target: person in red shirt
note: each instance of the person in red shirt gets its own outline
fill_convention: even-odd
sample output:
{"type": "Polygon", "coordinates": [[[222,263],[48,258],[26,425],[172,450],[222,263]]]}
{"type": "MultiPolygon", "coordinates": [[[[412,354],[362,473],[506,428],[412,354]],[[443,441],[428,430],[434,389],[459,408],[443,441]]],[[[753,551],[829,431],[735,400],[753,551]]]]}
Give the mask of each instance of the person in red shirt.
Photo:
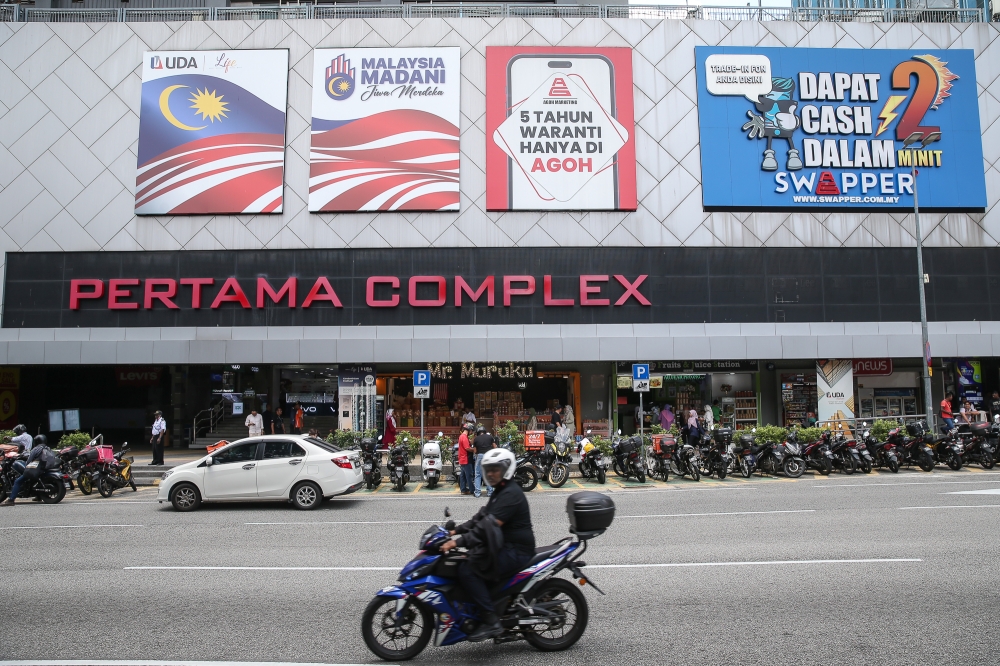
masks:
{"type": "Polygon", "coordinates": [[[304,411],[300,403],[296,403],[293,411],[292,434],[301,434],[304,423],[304,411]]]}
{"type": "Polygon", "coordinates": [[[942,420],[942,430],[946,433],[955,428],[951,401],[955,395],[949,391],[946,395],[944,400],[940,404],[940,417],[942,420]]]}
{"type": "Polygon", "coordinates": [[[472,494],[472,489],[474,474],[474,466],[471,453],[472,447],[471,443],[469,439],[469,434],[472,430],[473,424],[466,424],[463,428],[458,440],[458,463],[460,467],[459,481],[461,493],[464,495],[472,494]]]}

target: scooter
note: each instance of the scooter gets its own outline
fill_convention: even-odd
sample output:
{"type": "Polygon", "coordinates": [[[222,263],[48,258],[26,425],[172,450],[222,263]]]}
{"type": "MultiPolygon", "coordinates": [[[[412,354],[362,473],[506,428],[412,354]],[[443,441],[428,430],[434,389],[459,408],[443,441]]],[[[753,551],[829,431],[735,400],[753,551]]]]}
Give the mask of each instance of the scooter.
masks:
{"type": "Polygon", "coordinates": [[[515,454],[516,460],[516,467],[514,479],[524,492],[529,492],[537,486],[539,476],[534,464],[535,454],[526,453],[519,456],[516,452],[512,441],[506,440],[500,443],[500,447],[508,450],[515,454]]]}
{"type": "Polygon", "coordinates": [[[409,470],[409,452],[408,435],[404,435],[402,441],[398,440],[390,450],[388,467],[390,481],[397,491],[402,491],[410,479],[409,470]]]}
{"type": "Polygon", "coordinates": [[[128,486],[135,492],[137,488],[131,473],[131,465],[134,459],[125,455],[129,449],[126,441],[121,450],[114,454],[114,462],[107,463],[100,469],[96,483],[98,490],[102,497],[108,498],[113,494],[114,490],[128,486]]]}
{"type": "Polygon", "coordinates": [[[442,473],[442,455],[440,443],[443,433],[439,431],[437,440],[430,440],[423,444],[421,451],[421,471],[423,478],[429,489],[433,489],[439,481],[442,473]]]}
{"type": "MultiPolygon", "coordinates": [[[[605,459],[599,448],[590,441],[588,437],[584,437],[578,444],[578,452],[580,456],[579,466],[581,474],[584,478],[595,478],[600,485],[605,483],[607,469],[610,465],[609,461],[605,459]]],[[[590,435],[592,431],[588,430],[586,434],[590,435]]]]}
{"type": "Polygon", "coordinates": [[[381,484],[382,480],[381,465],[381,455],[377,452],[378,443],[382,438],[381,434],[377,439],[369,437],[362,438],[360,443],[363,463],[363,478],[367,489],[371,489],[381,484]]]}

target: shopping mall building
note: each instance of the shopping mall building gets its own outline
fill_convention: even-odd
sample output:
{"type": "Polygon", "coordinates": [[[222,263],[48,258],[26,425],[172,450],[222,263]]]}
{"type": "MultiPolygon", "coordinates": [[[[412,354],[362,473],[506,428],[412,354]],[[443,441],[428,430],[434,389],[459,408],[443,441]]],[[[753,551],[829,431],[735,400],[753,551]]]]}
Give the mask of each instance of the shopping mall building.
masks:
{"type": "Polygon", "coordinates": [[[5,254],[0,337],[0,421],[55,433],[72,426],[136,439],[162,408],[175,446],[204,446],[209,420],[301,402],[317,429],[377,427],[391,406],[403,427],[420,424],[411,373],[432,371],[427,427],[452,430],[469,407],[490,427],[570,404],[578,428],[634,427],[633,363],[651,363],[652,387],[643,400],[680,408],[720,401],[731,424],[793,424],[832,408],[860,418],[923,413],[922,355],[914,203],[919,195],[934,404],[948,390],[977,399],[1000,387],[1000,37],[984,9],[705,9],[617,5],[375,4],[318,5],[161,7],[159,2],[40,2],[0,7],[0,246],[5,254]]]}

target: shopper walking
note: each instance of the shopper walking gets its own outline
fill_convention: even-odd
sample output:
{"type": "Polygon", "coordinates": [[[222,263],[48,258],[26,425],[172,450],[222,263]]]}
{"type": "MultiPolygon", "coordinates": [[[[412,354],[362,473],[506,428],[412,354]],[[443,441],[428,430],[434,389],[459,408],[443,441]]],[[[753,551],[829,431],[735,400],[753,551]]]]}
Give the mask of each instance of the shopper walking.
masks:
{"type": "Polygon", "coordinates": [[[459,480],[461,493],[464,495],[472,494],[472,490],[474,475],[474,466],[472,462],[474,453],[469,435],[473,430],[472,424],[466,424],[463,429],[458,439],[458,444],[457,463],[459,466],[459,480]]]}
{"type": "Polygon", "coordinates": [[[281,407],[278,407],[275,411],[274,416],[271,422],[270,430],[271,434],[284,434],[285,430],[282,415],[283,411],[281,407]]]}
{"type": "MultiPolygon", "coordinates": [[[[483,456],[490,450],[496,447],[495,441],[491,434],[486,432],[484,427],[480,425],[476,429],[477,435],[473,442],[476,456],[474,482],[472,490],[475,497],[480,497],[483,479],[482,464],[483,456]]],[[[488,486],[488,495],[492,496],[493,490],[493,486],[488,486]]]]}
{"type": "Polygon", "coordinates": [[[167,427],[161,411],[158,410],[154,412],[154,422],[152,426],[152,435],[150,441],[152,449],[152,459],[150,463],[151,466],[160,465],[164,465],[163,454],[163,443],[167,427]]]}
{"type": "Polygon", "coordinates": [[[245,425],[248,429],[248,437],[258,437],[263,435],[263,416],[257,413],[256,409],[252,409],[250,414],[245,418],[245,425]]]}

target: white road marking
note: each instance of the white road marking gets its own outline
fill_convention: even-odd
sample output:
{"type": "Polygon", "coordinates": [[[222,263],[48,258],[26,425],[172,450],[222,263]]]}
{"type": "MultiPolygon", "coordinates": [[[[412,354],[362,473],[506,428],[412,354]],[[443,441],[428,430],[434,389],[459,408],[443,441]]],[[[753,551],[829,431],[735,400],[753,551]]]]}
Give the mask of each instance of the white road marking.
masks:
{"type": "Polygon", "coordinates": [[[998,480],[982,480],[980,481],[940,481],[918,482],[873,483],[850,484],[820,484],[812,486],[817,488],[828,487],[856,487],[879,486],[899,486],[916,485],[967,484],[979,484],[1000,483],[998,480]]]}
{"type": "Polygon", "coordinates": [[[913,510],[936,509],[954,509],[977,508],[1000,508],[1000,505],[941,505],[937,506],[924,506],[900,507],[899,510],[913,510]]]}
{"type": "Polygon", "coordinates": [[[951,491],[943,494],[984,494],[989,495],[996,494],[1000,494],[1000,488],[992,488],[988,489],[965,491],[951,491]]]}
{"type": "Polygon", "coordinates": [[[679,517],[721,516],[755,515],[772,514],[778,514],[801,513],[814,512],[817,510],[774,510],[772,511],[758,511],[736,512],[700,513],[664,514],[638,515],[625,515],[617,517],[622,519],[633,518],[656,518],[679,517]]]}
{"type": "Polygon", "coordinates": [[[284,662],[235,662],[213,661],[171,661],[149,660],[49,660],[26,660],[22,661],[0,661],[0,666],[361,666],[354,664],[331,664],[284,662]]]}
{"type": "Polygon", "coordinates": [[[245,525],[268,526],[291,526],[314,525],[381,525],[404,524],[433,524],[441,522],[437,520],[402,520],[398,521],[326,521],[304,522],[250,522],[244,523],[245,525]]]}
{"type": "Polygon", "coordinates": [[[702,562],[698,563],[664,563],[642,564],[588,564],[587,568],[613,569],[618,568],[671,568],[704,567],[750,566],[769,565],[803,565],[836,564],[885,563],[920,562],[924,560],[916,558],[880,558],[876,559],[839,559],[805,560],[765,561],[702,562]]]}
{"type": "Polygon", "coordinates": [[[391,567],[281,567],[275,566],[271,567],[265,566],[258,567],[248,566],[133,566],[122,569],[127,571],[134,570],[167,570],[190,571],[398,571],[402,570],[403,566],[391,567]]]}
{"type": "Polygon", "coordinates": [[[10,526],[0,527],[0,530],[30,530],[53,529],[78,529],[101,528],[141,528],[145,525],[127,524],[114,525],[110,524],[96,524],[94,525],[63,525],[41,526],[10,526]]]}

